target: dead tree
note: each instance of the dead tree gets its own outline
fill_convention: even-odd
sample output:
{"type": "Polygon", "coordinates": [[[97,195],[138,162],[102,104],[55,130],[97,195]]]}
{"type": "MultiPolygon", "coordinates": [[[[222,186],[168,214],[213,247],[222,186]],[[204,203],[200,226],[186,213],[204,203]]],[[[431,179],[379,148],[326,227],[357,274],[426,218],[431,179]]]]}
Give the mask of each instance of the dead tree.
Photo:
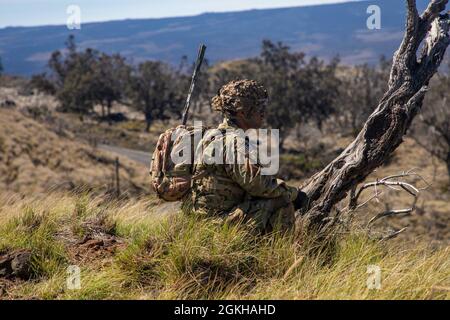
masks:
{"type": "Polygon", "coordinates": [[[388,88],[375,111],[371,114],[356,138],[341,154],[321,171],[305,182],[301,189],[309,196],[309,204],[303,211],[303,217],[321,230],[325,230],[328,225],[327,221],[333,207],[340,201],[346,197],[348,192],[356,187],[360,183],[376,168],[383,164],[394,150],[402,143],[403,137],[410,126],[411,122],[421,108],[429,82],[441,63],[450,41],[449,32],[450,25],[449,14],[443,12],[449,0],[431,0],[426,10],[419,16],[415,0],[406,0],[407,18],[405,35],[401,44],[393,59],[388,88]],[[416,53],[423,42],[423,46],[420,54],[416,53]]]}
{"type": "Polygon", "coordinates": [[[120,158],[116,157],[115,162],[115,193],[117,198],[119,198],[121,193],[120,192],[120,172],[119,174],[120,164],[119,159],[120,158]]]}
{"type": "Polygon", "coordinates": [[[335,216],[329,218],[331,222],[340,223],[351,227],[353,219],[358,212],[358,209],[363,208],[373,200],[379,201],[379,197],[384,192],[380,189],[385,188],[400,192],[406,192],[413,200],[412,206],[406,208],[394,209],[386,208],[386,210],[377,214],[370,219],[365,227],[366,231],[371,239],[386,240],[394,238],[407,229],[407,227],[397,230],[391,230],[387,233],[383,233],[377,236],[372,236],[372,227],[373,223],[383,218],[395,216],[408,216],[415,210],[418,198],[421,191],[426,189],[430,186],[424,178],[412,170],[398,174],[392,175],[363,184],[359,189],[353,188],[350,193],[349,202],[348,206],[339,211],[335,216]],[[359,199],[364,192],[371,189],[375,192],[373,195],[361,203],[359,203],[359,199]],[[413,177],[424,183],[425,187],[418,187],[405,180],[409,177],[413,177]],[[345,215],[345,219],[341,218],[345,215]]]}
{"type": "MultiPolygon", "coordinates": [[[[432,83],[433,87],[428,94],[425,100],[425,105],[433,106],[432,108],[428,108],[418,116],[418,125],[414,127],[414,133],[412,136],[416,142],[418,144],[431,155],[433,160],[438,159],[442,161],[446,164],[448,176],[450,178],[450,96],[450,74],[447,73],[437,74],[432,83]]],[[[450,58],[447,65],[450,69],[450,58]]],[[[436,171],[436,164],[433,162],[435,169],[436,171]]]]}

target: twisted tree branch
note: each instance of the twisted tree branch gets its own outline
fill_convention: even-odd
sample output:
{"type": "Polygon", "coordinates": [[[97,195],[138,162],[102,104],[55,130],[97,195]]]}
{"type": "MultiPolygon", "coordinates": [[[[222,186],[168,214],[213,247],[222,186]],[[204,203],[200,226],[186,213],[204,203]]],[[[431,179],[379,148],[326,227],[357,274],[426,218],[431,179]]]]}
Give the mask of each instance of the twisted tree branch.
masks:
{"type": "Polygon", "coordinates": [[[389,82],[389,88],[355,140],[334,160],[321,171],[305,182],[301,189],[310,197],[309,205],[302,211],[307,219],[320,227],[326,226],[325,222],[335,204],[344,198],[350,190],[360,183],[375,169],[384,163],[392,152],[402,143],[403,137],[417,113],[421,108],[429,81],[436,72],[443,59],[446,50],[450,42],[449,32],[450,24],[449,15],[442,13],[449,0],[432,0],[424,13],[420,17],[417,11],[415,0],[407,0],[407,19],[405,35],[399,49],[395,54],[389,82]],[[417,58],[417,51],[424,39],[426,42],[419,60],[417,58]]]}

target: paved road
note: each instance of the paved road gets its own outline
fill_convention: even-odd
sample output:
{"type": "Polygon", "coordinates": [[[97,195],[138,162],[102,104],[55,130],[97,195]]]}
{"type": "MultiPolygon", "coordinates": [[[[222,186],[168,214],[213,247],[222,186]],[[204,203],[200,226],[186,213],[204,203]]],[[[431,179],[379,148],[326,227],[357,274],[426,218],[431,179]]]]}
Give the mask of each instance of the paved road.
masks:
{"type": "Polygon", "coordinates": [[[97,146],[99,149],[115,153],[126,157],[137,162],[141,163],[145,165],[149,165],[151,157],[150,152],[145,152],[137,150],[124,148],[120,147],[101,144],[97,146]]]}
{"type": "MultiPolygon", "coordinates": [[[[124,148],[120,147],[100,144],[98,146],[99,149],[114,153],[128,158],[135,161],[143,164],[149,166],[151,157],[150,152],[145,152],[137,150],[124,148]]],[[[174,202],[162,202],[158,205],[156,205],[151,209],[153,214],[158,215],[176,214],[181,208],[181,202],[178,201],[174,202]]]]}

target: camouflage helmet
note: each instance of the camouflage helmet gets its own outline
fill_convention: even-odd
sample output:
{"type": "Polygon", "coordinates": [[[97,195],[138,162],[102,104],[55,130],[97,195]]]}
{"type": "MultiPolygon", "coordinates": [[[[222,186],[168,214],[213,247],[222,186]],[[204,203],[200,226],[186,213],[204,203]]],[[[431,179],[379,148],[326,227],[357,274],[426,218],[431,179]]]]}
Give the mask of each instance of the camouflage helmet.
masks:
{"type": "Polygon", "coordinates": [[[266,89],[256,81],[244,79],[245,80],[235,80],[228,83],[221,88],[216,96],[212,100],[212,108],[217,111],[221,112],[225,116],[232,119],[238,111],[251,112],[263,112],[268,100],[268,95],[266,89]]]}

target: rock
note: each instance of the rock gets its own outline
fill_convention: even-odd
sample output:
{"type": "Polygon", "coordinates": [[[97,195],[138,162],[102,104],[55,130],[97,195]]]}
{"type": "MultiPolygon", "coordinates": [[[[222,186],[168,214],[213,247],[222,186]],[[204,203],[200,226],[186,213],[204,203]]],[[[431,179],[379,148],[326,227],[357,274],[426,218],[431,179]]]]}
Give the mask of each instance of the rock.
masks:
{"type": "Polygon", "coordinates": [[[92,249],[94,250],[98,250],[104,246],[104,244],[103,240],[97,239],[92,239],[87,241],[82,245],[82,246],[86,248],[92,249]]]}
{"type": "Polygon", "coordinates": [[[31,261],[32,254],[27,250],[17,250],[0,256],[0,277],[10,278],[15,277],[27,280],[30,279],[32,274],[31,261]]]}
{"type": "Polygon", "coordinates": [[[3,108],[12,108],[16,107],[16,103],[12,100],[7,99],[5,100],[0,103],[0,107],[3,108]]]}
{"type": "Polygon", "coordinates": [[[11,264],[11,260],[9,256],[10,255],[5,254],[5,255],[0,256],[0,277],[5,277],[11,274],[12,274],[11,264]]]}
{"type": "Polygon", "coordinates": [[[20,278],[25,279],[27,279],[31,277],[31,256],[32,258],[31,252],[26,251],[22,251],[15,254],[14,257],[11,262],[11,268],[13,272],[13,274],[20,278]]]}
{"type": "Polygon", "coordinates": [[[114,238],[108,238],[103,240],[103,244],[105,247],[109,247],[115,245],[117,242],[118,241],[114,238]]]}

